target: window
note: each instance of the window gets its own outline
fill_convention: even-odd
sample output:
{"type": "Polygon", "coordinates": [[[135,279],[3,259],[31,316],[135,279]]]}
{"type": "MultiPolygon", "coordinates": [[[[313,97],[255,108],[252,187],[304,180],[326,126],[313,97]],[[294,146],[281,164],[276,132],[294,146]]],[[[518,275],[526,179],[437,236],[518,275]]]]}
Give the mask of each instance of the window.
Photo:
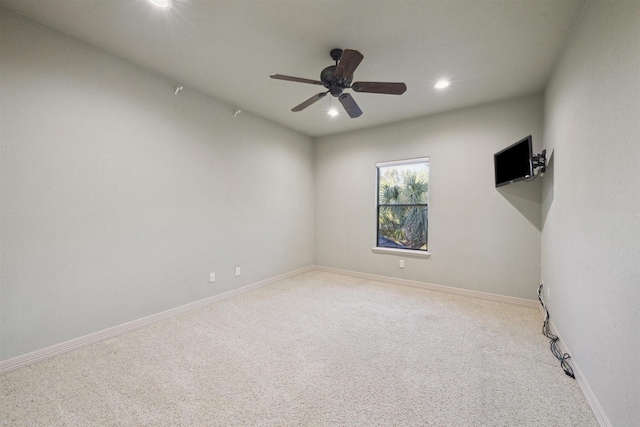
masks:
{"type": "Polygon", "coordinates": [[[426,252],[428,247],[427,243],[428,229],[428,198],[429,176],[429,157],[391,162],[377,163],[377,248],[383,248],[413,250],[426,252]]]}

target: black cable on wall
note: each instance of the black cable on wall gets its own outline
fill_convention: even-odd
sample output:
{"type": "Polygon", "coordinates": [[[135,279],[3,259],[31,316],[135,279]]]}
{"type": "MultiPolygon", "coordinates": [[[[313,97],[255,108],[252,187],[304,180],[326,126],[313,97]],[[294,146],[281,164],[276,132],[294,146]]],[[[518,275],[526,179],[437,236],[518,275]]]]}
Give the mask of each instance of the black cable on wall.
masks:
{"type": "Polygon", "coordinates": [[[573,370],[568,361],[571,357],[568,353],[562,353],[557,346],[558,337],[551,333],[549,326],[549,313],[542,298],[542,294],[543,284],[541,284],[538,289],[538,298],[545,312],[545,316],[542,331],[543,335],[550,339],[550,349],[553,355],[560,361],[560,365],[566,374],[575,380],[575,376],[573,370]]]}

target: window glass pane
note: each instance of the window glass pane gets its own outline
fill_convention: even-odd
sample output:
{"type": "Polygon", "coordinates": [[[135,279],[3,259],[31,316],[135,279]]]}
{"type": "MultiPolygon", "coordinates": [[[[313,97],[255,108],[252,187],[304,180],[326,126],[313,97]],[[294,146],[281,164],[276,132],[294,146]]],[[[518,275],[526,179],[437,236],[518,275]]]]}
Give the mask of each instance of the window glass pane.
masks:
{"type": "Polygon", "coordinates": [[[428,199],[428,182],[429,170],[427,162],[395,166],[379,167],[378,204],[404,204],[427,203],[428,199]]]}
{"type": "Polygon", "coordinates": [[[427,250],[428,218],[429,163],[428,158],[421,158],[412,163],[411,161],[393,162],[378,165],[378,215],[377,246],[382,247],[404,249],[427,250]]]}
{"type": "Polygon", "coordinates": [[[410,249],[427,250],[427,206],[423,205],[417,206],[379,206],[378,237],[378,247],[385,247],[403,249],[410,249]]]}

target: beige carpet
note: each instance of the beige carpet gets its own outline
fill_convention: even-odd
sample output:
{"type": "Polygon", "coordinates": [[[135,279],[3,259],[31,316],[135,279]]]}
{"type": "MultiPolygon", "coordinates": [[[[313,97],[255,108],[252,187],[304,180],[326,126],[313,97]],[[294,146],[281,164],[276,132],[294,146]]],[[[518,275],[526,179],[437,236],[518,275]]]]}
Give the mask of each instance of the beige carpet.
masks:
{"type": "Polygon", "coordinates": [[[512,426],[598,426],[597,422],[576,382],[565,375],[548,349],[548,340],[540,334],[542,318],[538,310],[313,271],[73,352],[0,376],[0,426],[512,426]]]}

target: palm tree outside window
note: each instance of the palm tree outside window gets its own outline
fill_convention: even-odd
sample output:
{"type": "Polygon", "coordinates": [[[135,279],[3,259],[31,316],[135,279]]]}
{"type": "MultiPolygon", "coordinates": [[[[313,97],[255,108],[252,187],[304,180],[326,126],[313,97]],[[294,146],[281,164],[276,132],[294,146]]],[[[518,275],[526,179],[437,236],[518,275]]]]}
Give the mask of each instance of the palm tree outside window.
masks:
{"type": "Polygon", "coordinates": [[[428,246],[428,198],[429,176],[429,157],[381,163],[377,163],[377,213],[378,217],[377,236],[377,247],[415,250],[427,252],[428,246]]]}

